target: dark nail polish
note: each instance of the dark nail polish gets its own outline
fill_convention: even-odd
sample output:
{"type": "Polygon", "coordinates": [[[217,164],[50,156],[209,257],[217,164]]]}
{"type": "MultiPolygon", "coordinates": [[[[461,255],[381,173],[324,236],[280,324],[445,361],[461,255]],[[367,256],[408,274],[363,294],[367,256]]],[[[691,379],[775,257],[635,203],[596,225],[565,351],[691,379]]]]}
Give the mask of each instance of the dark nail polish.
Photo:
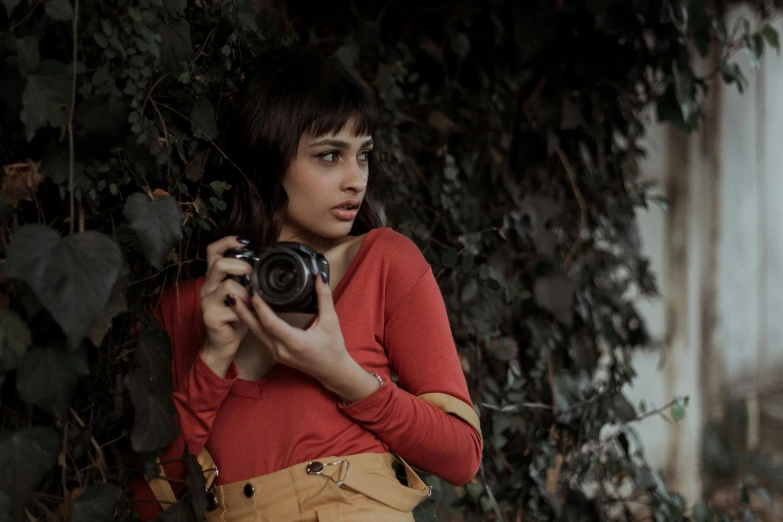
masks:
{"type": "Polygon", "coordinates": [[[327,284],[328,284],[329,280],[329,277],[327,273],[322,271],[321,274],[322,281],[327,284]]]}
{"type": "Polygon", "coordinates": [[[248,287],[250,284],[251,279],[249,274],[246,274],[242,276],[241,280],[241,284],[246,287],[248,287]]]}
{"type": "Polygon", "coordinates": [[[250,242],[250,240],[246,238],[242,237],[238,237],[236,241],[244,245],[248,245],[250,242]]]}
{"type": "Polygon", "coordinates": [[[253,286],[251,285],[252,286],[248,286],[248,291],[249,295],[251,298],[253,297],[255,292],[253,286]]]}
{"type": "Polygon", "coordinates": [[[233,294],[228,294],[224,301],[226,306],[232,307],[236,304],[236,300],[233,294]]]}

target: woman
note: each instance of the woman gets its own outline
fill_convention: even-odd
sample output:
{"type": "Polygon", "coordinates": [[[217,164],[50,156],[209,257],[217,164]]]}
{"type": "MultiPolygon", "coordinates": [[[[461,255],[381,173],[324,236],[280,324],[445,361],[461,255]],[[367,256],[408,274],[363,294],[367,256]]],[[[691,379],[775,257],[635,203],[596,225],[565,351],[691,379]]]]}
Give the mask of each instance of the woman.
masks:
{"type": "MultiPolygon", "coordinates": [[[[185,444],[200,460],[208,485],[208,520],[274,521],[413,520],[410,511],[430,494],[411,466],[432,473],[453,484],[466,484],[478,470],[482,446],[479,422],[471,403],[441,295],[429,265],[412,241],[382,225],[370,202],[369,189],[379,171],[374,156],[377,111],[367,91],[333,62],[301,50],[273,50],[261,57],[244,85],[235,121],[229,128],[230,157],[242,173],[234,184],[228,235],[207,247],[207,276],[180,283],[164,292],[155,316],[172,338],[174,398],[181,435],[159,458],[168,477],[184,476],[181,458],[185,444]],[[229,248],[272,246],[281,240],[303,243],[326,256],[330,272],[317,279],[318,316],[277,314],[251,289],[249,263],[223,255],[229,248]],[[405,467],[407,486],[395,479],[394,461],[405,467]],[[393,369],[398,376],[399,386],[391,380],[393,369]]],[[[156,495],[137,485],[135,498],[143,520],[151,518],[172,501],[180,483],[159,478],[149,482],[156,495]]]]}

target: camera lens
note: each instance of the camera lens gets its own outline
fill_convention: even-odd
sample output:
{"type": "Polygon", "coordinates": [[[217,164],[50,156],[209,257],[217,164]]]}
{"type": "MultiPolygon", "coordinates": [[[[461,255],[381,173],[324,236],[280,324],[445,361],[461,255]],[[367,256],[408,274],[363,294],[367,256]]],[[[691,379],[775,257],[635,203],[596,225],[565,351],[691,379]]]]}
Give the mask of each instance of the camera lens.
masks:
{"type": "Polygon", "coordinates": [[[271,289],[277,292],[287,292],[294,288],[296,283],[297,269],[285,260],[276,260],[268,270],[267,277],[267,283],[271,289]]]}
{"type": "Polygon", "coordinates": [[[296,299],[304,286],[303,275],[298,262],[291,254],[277,254],[271,256],[264,261],[259,268],[258,279],[265,298],[271,303],[282,304],[290,302],[296,299]]]}

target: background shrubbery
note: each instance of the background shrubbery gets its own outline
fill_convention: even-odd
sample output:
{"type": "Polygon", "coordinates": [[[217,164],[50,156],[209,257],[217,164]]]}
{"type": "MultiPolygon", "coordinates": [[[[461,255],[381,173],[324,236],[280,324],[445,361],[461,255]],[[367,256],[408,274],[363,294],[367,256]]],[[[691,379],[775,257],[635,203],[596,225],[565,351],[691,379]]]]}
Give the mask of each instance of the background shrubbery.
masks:
{"type": "MultiPolygon", "coordinates": [[[[124,1],[2,0],[0,88],[0,157],[3,167],[0,237],[5,278],[0,303],[0,371],[2,382],[2,433],[0,437],[0,518],[105,520],[130,514],[125,487],[131,474],[151,469],[154,456],[174,435],[168,338],[145,317],[145,304],[173,281],[204,273],[203,251],[227,213],[227,161],[221,147],[221,123],[242,82],[244,70],[260,50],[271,45],[312,44],[337,57],[377,95],[383,114],[381,149],[389,180],[385,214],[388,224],[414,239],[432,264],[447,303],[463,367],[482,420],[486,446],[482,471],[466,488],[453,488],[430,476],[436,495],[416,512],[421,521],[462,511],[465,520],[606,520],[631,516],[623,500],[641,500],[655,520],[708,519],[713,516],[703,504],[690,508],[645,461],[632,421],[652,413],[628,402],[620,389],[634,378],[630,350],[652,344],[630,295],[656,296],[655,280],[640,252],[633,207],[661,201],[637,174],[647,109],[689,131],[697,125],[709,81],[727,81],[741,90],[746,81],[730,56],[738,50],[756,59],[779,45],[777,32],[763,24],[754,33],[747,22],[725,28],[721,3],[691,0],[583,0],[412,2],[267,2],[159,0],[124,1]],[[691,66],[695,54],[712,57],[715,73],[699,78],[691,66]],[[600,433],[608,423],[618,427],[609,437],[600,433]]],[[[195,520],[191,496],[167,513],[175,520],[195,520]]],[[[655,412],[682,418],[688,398],[676,398],[655,412]]],[[[759,3],[761,18],[772,15],[759,3]]]]}

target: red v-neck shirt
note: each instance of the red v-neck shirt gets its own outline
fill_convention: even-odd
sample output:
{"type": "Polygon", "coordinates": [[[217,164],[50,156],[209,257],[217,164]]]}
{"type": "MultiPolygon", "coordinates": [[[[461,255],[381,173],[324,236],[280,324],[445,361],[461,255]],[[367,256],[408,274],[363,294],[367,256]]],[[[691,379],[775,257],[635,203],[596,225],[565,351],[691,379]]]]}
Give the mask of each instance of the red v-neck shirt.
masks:
{"type": "MultiPolygon", "coordinates": [[[[482,447],[480,435],[467,423],[416,397],[426,393],[446,393],[472,406],[452,335],[444,302],[430,267],[413,241],[387,227],[370,230],[351,265],[332,293],[348,353],[366,370],[381,375],[385,384],[362,400],[343,407],[337,396],[308,375],[278,363],[258,382],[240,379],[233,361],[224,379],[216,375],[199,356],[205,337],[199,294],[205,278],[184,281],[162,293],[157,319],[171,336],[173,356],[174,401],[182,436],[168,447],[160,461],[179,458],[187,441],[190,452],[197,455],[205,444],[220,469],[218,484],[242,481],[321,457],[394,451],[417,467],[458,485],[468,482],[478,470],[482,447]],[[399,386],[391,381],[392,367],[399,377],[399,386]]],[[[161,508],[154,502],[139,503],[141,519],[154,518],[161,508]]],[[[147,485],[135,481],[136,499],[154,498],[147,485]]],[[[164,466],[167,476],[183,476],[182,464],[175,462],[164,466]]]]}

